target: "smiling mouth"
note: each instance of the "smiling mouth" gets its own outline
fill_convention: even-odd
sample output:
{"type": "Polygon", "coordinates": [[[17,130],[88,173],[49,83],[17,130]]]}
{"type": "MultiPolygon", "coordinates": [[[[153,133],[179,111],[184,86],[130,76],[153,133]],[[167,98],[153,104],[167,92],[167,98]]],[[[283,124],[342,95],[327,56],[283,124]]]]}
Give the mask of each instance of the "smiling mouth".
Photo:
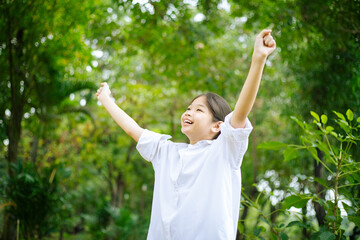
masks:
{"type": "Polygon", "coordinates": [[[192,124],[194,123],[189,120],[184,120],[184,123],[188,124],[192,124]]]}

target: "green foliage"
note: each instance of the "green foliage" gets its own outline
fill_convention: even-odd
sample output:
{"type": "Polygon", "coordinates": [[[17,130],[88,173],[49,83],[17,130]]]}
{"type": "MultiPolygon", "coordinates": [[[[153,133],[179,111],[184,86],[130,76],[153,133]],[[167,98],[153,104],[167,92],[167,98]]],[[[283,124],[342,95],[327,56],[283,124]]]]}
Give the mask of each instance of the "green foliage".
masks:
{"type": "Polygon", "coordinates": [[[94,239],[118,239],[120,235],[122,239],[130,239],[135,236],[141,236],[145,231],[145,229],[141,230],[142,226],[140,224],[139,217],[131,212],[129,209],[123,208],[118,208],[111,206],[109,203],[105,203],[96,210],[96,215],[85,215],[85,225],[89,230],[94,239]]]}
{"type": "MultiPolygon", "coordinates": [[[[22,163],[34,162],[39,173],[21,177],[24,181],[50,178],[46,169],[59,165],[64,166],[63,179],[57,183],[62,190],[60,212],[49,210],[47,223],[61,222],[52,228],[67,235],[89,233],[95,238],[115,238],[120,232],[125,239],[144,239],[149,222],[153,183],[153,172],[150,164],[144,162],[136,152],[134,143],[117,127],[94,97],[94,89],[103,81],[108,81],[117,104],[142,126],[158,132],[171,134],[174,141],[187,141],[179,129],[179,119],[190,100],[200,92],[213,91],[223,96],[233,107],[249,68],[254,36],[262,28],[272,28],[279,49],[268,59],[257,101],[249,118],[254,126],[248,152],[244,158],[242,169],[244,201],[239,228],[242,237],[253,239],[294,239],[302,235],[306,239],[333,238],[332,222],[336,229],[346,230],[344,234],[356,236],[359,223],[356,191],[358,180],[358,130],[352,129],[360,121],[360,117],[350,111],[339,113],[350,107],[357,113],[360,105],[358,94],[360,88],[359,75],[359,1],[351,0],[342,1],[328,0],[320,2],[308,1],[227,1],[231,4],[229,12],[219,7],[220,1],[186,1],[180,0],[148,1],[102,1],[94,0],[82,2],[62,0],[46,2],[34,0],[29,2],[17,1],[3,1],[0,5],[0,78],[0,172],[2,178],[13,169],[5,160],[14,144],[8,132],[21,128],[21,137],[16,151],[22,163]],[[326,225],[318,229],[310,206],[317,202],[327,210],[335,208],[331,200],[314,195],[314,184],[320,184],[326,193],[333,191],[341,152],[341,163],[338,182],[339,201],[347,213],[327,211],[326,225]],[[327,167],[327,175],[322,178],[313,177],[313,159],[327,167]],[[21,118],[21,125],[12,125],[12,118],[18,113],[21,118]],[[316,123],[308,124],[297,119],[307,119],[312,116],[316,123]],[[297,207],[302,207],[300,217],[291,211],[297,207]],[[335,123],[330,115],[333,108],[338,118],[335,123]],[[301,116],[290,121],[289,115],[301,116]],[[109,223],[108,229],[99,219],[109,223]],[[194,19],[202,14],[204,20],[194,19]],[[295,141],[296,145],[282,144],[295,141]],[[264,151],[271,149],[282,151],[264,151]]],[[[0,204],[7,204],[7,194],[3,191],[0,204]]],[[[0,211],[5,212],[12,205],[1,205],[0,211]]]]}
{"type": "Polygon", "coordinates": [[[14,215],[19,222],[21,236],[26,239],[33,238],[42,238],[55,230],[59,224],[58,219],[61,212],[61,195],[62,193],[59,187],[58,175],[61,174],[61,171],[56,171],[56,168],[43,169],[42,174],[39,174],[33,164],[29,163],[23,166],[20,163],[12,166],[16,173],[15,177],[7,177],[4,187],[6,194],[6,200],[11,203],[11,207],[7,210],[14,215]]]}
{"type": "Polygon", "coordinates": [[[284,199],[284,204],[286,209],[289,209],[291,207],[301,208],[305,207],[310,198],[307,196],[302,196],[292,195],[284,199]]]}
{"type": "MultiPolygon", "coordinates": [[[[324,166],[327,171],[327,179],[332,179],[329,181],[317,178],[313,180],[324,186],[326,191],[334,193],[333,199],[325,201],[314,194],[298,195],[293,194],[284,199],[284,208],[288,209],[292,207],[299,208],[304,208],[310,199],[324,207],[326,214],[326,225],[322,226],[319,231],[313,233],[311,239],[344,239],[344,230],[341,223],[346,219],[359,227],[360,202],[358,197],[354,196],[355,191],[359,186],[360,174],[359,161],[355,160],[352,155],[354,148],[360,140],[360,124],[354,118],[354,113],[349,109],[346,113],[346,117],[341,113],[334,111],[334,114],[338,117],[333,120],[338,126],[331,126],[328,121],[328,117],[324,114],[320,116],[316,113],[312,111],[310,112],[314,119],[313,123],[302,122],[293,116],[293,118],[303,130],[303,134],[299,137],[303,145],[288,145],[277,142],[263,144],[258,146],[259,148],[279,150],[285,146],[284,155],[285,161],[297,158],[299,155],[298,151],[303,149],[307,150],[316,161],[324,166]],[[346,218],[340,212],[339,206],[343,206],[343,208],[346,212],[346,218]],[[286,152],[297,153],[292,155],[290,159],[286,152]],[[318,151],[322,152],[323,158],[319,155],[318,151]]],[[[305,222],[297,221],[288,224],[287,228],[296,225],[301,227],[308,228],[305,222]]]]}

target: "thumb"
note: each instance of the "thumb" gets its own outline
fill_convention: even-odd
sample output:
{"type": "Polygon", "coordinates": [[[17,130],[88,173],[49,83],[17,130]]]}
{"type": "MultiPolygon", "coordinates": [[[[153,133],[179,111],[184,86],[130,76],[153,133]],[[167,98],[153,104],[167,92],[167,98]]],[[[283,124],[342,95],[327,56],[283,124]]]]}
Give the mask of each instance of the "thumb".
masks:
{"type": "Polygon", "coordinates": [[[100,85],[105,89],[109,89],[109,87],[107,83],[105,82],[104,82],[100,85]]]}
{"type": "Polygon", "coordinates": [[[271,33],[273,31],[270,29],[265,29],[261,31],[257,36],[258,38],[262,38],[271,33]]]}

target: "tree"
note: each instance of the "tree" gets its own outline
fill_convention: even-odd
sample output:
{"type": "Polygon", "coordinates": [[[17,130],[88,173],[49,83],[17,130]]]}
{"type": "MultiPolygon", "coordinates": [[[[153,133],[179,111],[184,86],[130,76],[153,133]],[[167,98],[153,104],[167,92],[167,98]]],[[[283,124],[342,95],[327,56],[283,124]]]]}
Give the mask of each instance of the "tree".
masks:
{"type": "MultiPolygon", "coordinates": [[[[92,2],[82,5],[70,4],[66,1],[59,1],[45,4],[41,1],[33,1],[24,3],[18,2],[8,2],[2,1],[0,6],[1,16],[0,28],[4,34],[0,37],[1,47],[1,57],[0,61],[5,70],[1,71],[1,88],[2,94],[0,107],[2,116],[1,127],[3,132],[4,128],[7,136],[1,135],[2,139],[7,138],[9,142],[7,149],[7,169],[10,177],[15,177],[11,165],[18,161],[18,148],[22,130],[22,121],[26,112],[33,108],[38,113],[44,117],[44,103],[50,106],[65,96],[60,94],[68,94],[70,90],[77,90],[90,87],[85,83],[71,84],[70,80],[78,78],[86,71],[77,71],[76,76],[67,76],[68,68],[85,68],[84,61],[89,60],[89,51],[82,39],[83,25],[89,14],[92,6],[92,2]],[[54,87],[47,93],[43,87],[54,87]],[[63,85],[63,81],[68,81],[69,87],[63,85]],[[63,87],[64,91],[59,92],[59,86],[63,87]]],[[[3,239],[11,239],[14,225],[10,223],[11,215],[5,215],[5,221],[3,239]]]]}
{"type": "MultiPolygon", "coordinates": [[[[357,67],[359,63],[359,40],[360,26],[358,20],[360,16],[359,3],[352,0],[341,2],[329,0],[315,3],[310,1],[275,2],[271,1],[251,2],[239,4],[234,1],[233,15],[246,18],[246,24],[250,29],[257,25],[264,27],[273,26],[273,34],[277,40],[277,44],[281,50],[281,56],[283,60],[289,67],[289,71],[296,76],[296,81],[299,86],[299,93],[294,95],[287,113],[296,116],[298,112],[306,119],[310,110],[320,111],[326,114],[333,110],[339,111],[346,108],[358,109],[360,105],[357,95],[359,91],[359,71],[357,67]]],[[[323,166],[314,160],[314,177],[322,178],[323,166]]],[[[320,224],[324,224],[324,210],[315,203],[317,218],[320,224]]],[[[318,183],[314,184],[319,197],[324,198],[324,188],[318,183]]],[[[322,159],[320,150],[318,158],[322,159]]]]}

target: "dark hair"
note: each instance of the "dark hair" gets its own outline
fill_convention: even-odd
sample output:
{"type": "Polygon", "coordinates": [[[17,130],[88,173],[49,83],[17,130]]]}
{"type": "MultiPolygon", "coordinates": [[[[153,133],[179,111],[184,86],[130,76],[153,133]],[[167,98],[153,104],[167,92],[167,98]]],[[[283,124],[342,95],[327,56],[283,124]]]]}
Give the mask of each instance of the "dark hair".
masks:
{"type": "MultiPolygon", "coordinates": [[[[217,94],[216,93],[208,92],[209,93],[201,94],[199,95],[192,100],[192,102],[196,99],[200,97],[205,96],[207,101],[207,106],[212,114],[214,123],[215,122],[220,121],[224,121],[226,116],[232,111],[229,105],[226,100],[217,94]]],[[[220,131],[214,138],[215,139],[220,135],[220,131]]]]}

